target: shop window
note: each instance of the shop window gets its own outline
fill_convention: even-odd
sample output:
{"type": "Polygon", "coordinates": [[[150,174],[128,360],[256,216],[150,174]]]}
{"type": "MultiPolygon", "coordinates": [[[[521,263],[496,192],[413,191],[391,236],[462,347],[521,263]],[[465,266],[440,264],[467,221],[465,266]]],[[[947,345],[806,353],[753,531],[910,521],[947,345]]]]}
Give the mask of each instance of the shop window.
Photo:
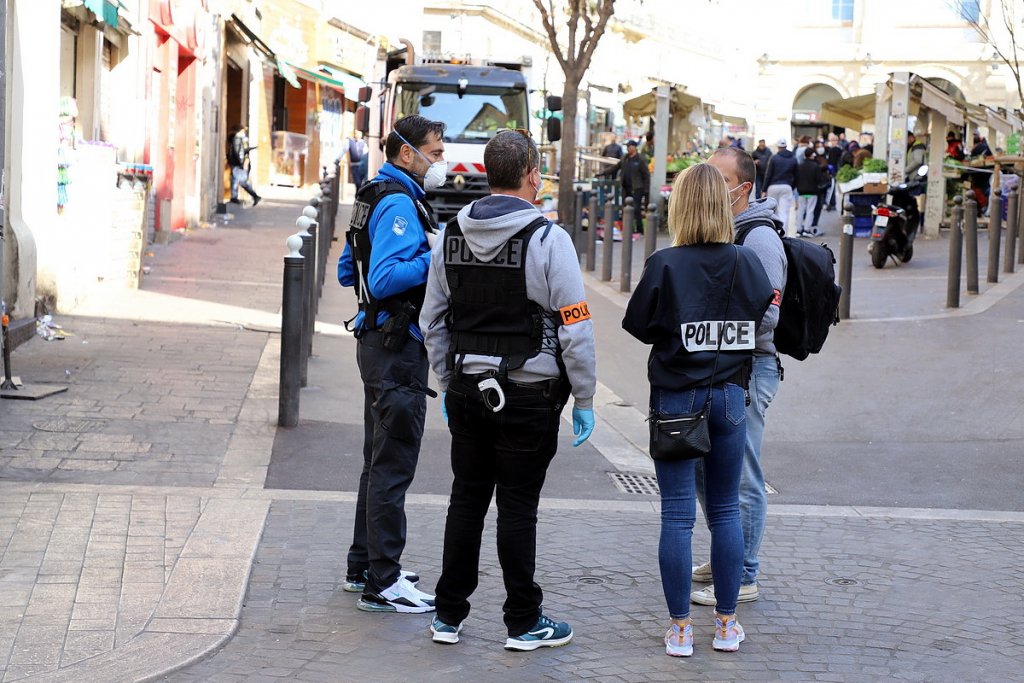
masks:
{"type": "Polygon", "coordinates": [[[956,3],[955,8],[961,18],[969,22],[978,23],[980,18],[980,0],[961,0],[956,3]]]}
{"type": "Polygon", "coordinates": [[[854,0],[831,0],[832,8],[832,19],[837,21],[848,22],[853,22],[854,0]]]}

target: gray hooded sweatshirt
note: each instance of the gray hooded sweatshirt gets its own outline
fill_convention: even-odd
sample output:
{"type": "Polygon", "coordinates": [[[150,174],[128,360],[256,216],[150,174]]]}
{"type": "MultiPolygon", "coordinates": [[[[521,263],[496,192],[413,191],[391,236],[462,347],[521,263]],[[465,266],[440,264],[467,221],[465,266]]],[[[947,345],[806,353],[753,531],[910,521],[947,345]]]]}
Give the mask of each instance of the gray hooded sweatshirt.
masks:
{"type": "MultiPolygon", "coordinates": [[[[776,301],[770,305],[756,331],[755,355],[775,355],[774,332],[779,320],[779,303],[785,288],[788,263],[781,239],[774,229],[766,225],[753,228],[744,239],[744,245],[754,250],[765,270],[772,288],[777,292],[776,301]]],[[[776,208],[776,200],[769,197],[757,199],[749,204],[748,208],[734,218],[734,227],[737,231],[748,223],[767,220],[774,223],[774,215],[776,208]]]]}
{"type": "MultiPolygon", "coordinates": [[[[588,318],[569,324],[558,325],[561,309],[585,303],[586,296],[577,256],[570,237],[560,226],[553,225],[545,237],[543,227],[534,232],[528,246],[525,270],[527,297],[547,312],[540,354],[526,361],[521,368],[508,371],[510,381],[537,382],[560,377],[560,371],[556,359],[556,348],[560,347],[576,408],[591,409],[596,388],[596,356],[592,321],[588,318]]],[[[510,238],[540,216],[538,210],[525,200],[507,195],[491,195],[469,204],[459,212],[458,219],[467,244],[476,258],[486,262],[493,259],[510,238]]],[[[432,250],[425,299],[419,321],[429,360],[442,390],[447,390],[452,370],[447,367],[446,358],[451,336],[444,319],[449,306],[450,291],[444,268],[443,239],[438,239],[432,250]]],[[[462,369],[464,373],[475,374],[497,369],[500,361],[498,357],[466,354],[462,369]]]]}

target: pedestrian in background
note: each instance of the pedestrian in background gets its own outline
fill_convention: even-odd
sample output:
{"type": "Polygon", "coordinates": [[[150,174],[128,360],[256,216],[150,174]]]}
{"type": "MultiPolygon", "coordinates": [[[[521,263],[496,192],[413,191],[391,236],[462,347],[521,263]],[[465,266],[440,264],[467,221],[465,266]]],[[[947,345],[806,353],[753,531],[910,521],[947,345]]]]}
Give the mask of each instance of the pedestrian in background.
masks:
{"type": "Polygon", "coordinates": [[[765,172],[772,155],[770,148],[768,148],[764,139],[759,139],[755,149],[751,154],[755,167],[755,188],[754,197],[759,198],[763,197],[765,172]]]}
{"type": "Polygon", "coordinates": [[[452,435],[451,464],[454,477],[445,527],[441,576],[436,587],[436,617],[430,626],[434,642],[456,644],[478,583],[481,535],[491,499],[497,489],[497,550],[506,592],[503,618],[508,632],[505,649],[525,651],[566,644],[574,637],[570,624],[549,619],[542,610],[543,592],[535,581],[537,510],[547,470],[556,452],[561,411],[572,391],[575,446],[582,445],[594,429],[593,398],[596,388],[596,362],[593,330],[576,253],[569,234],[543,217],[533,203],[541,185],[538,150],[532,138],[519,131],[499,132],[486,146],[483,158],[492,195],[466,205],[449,224],[432,254],[424,307],[420,319],[429,358],[442,390],[442,407],[452,435]]]}
{"type": "Polygon", "coordinates": [[[836,190],[834,178],[840,167],[844,149],[840,144],[840,138],[834,133],[829,133],[826,149],[826,156],[830,174],[832,178],[830,189],[828,193],[826,211],[836,211],[836,197],[838,193],[836,190]]]}
{"type": "MultiPolygon", "coordinates": [[[[745,636],[735,614],[743,562],[743,534],[739,511],[739,491],[746,427],[744,401],[754,344],[754,331],[773,298],[772,287],[755,252],[747,247],[734,245],[729,190],[721,172],[710,164],[698,164],[679,174],[674,182],[668,205],[668,224],[673,246],[654,253],[647,261],[639,284],[628,302],[622,328],[645,344],[653,345],[648,364],[651,416],[693,412],[710,399],[709,429],[711,450],[703,459],[706,506],[712,537],[712,570],[716,589],[714,650],[735,651],[745,636]],[[749,335],[735,334],[724,344],[725,332],[703,335],[703,343],[682,331],[689,328],[713,330],[728,320],[749,331],[749,335]]],[[[696,514],[696,459],[658,460],[654,462],[661,495],[661,530],[659,556],[662,583],[671,622],[664,639],[669,656],[690,656],[694,650],[690,606],[692,530],[696,514]]]]}
{"type": "Polygon", "coordinates": [[[238,196],[238,187],[243,189],[252,197],[254,207],[263,199],[256,193],[249,182],[249,168],[250,164],[249,153],[257,147],[250,146],[246,126],[239,126],[232,135],[228,147],[228,161],[231,168],[230,193],[230,203],[240,203],[238,196]]]}
{"type": "MultiPolygon", "coordinates": [[[[778,390],[782,375],[782,365],[774,343],[774,332],[779,319],[780,304],[786,287],[788,262],[780,237],[782,233],[780,224],[773,218],[774,200],[765,197],[748,204],[748,194],[753,172],[751,160],[743,154],[719,151],[707,162],[720,170],[730,188],[735,240],[754,251],[762,265],[773,289],[774,297],[757,327],[748,394],[750,400],[745,409],[746,432],[739,492],[739,508],[743,537],[743,566],[737,602],[750,602],[758,599],[759,550],[766,525],[767,499],[761,458],[767,411],[778,390]]],[[[691,593],[691,602],[703,605],[715,605],[715,588],[714,583],[691,593]]],[[[703,462],[699,461],[696,469],[697,495],[708,520],[705,491],[703,462]]],[[[692,577],[693,582],[708,583],[714,581],[711,560],[693,570],[692,577]]]]}
{"type": "Polygon", "coordinates": [[[349,179],[357,190],[366,182],[368,167],[368,153],[367,146],[361,131],[356,131],[353,136],[346,141],[346,145],[343,157],[347,159],[349,172],[349,179]]]}
{"type": "Polygon", "coordinates": [[[816,158],[815,150],[807,147],[804,151],[804,156],[799,165],[797,175],[797,189],[798,195],[795,225],[798,237],[817,236],[817,229],[812,227],[814,216],[814,211],[823,178],[823,170],[816,158]]]}
{"type": "Polygon", "coordinates": [[[650,181],[649,163],[647,158],[638,152],[638,143],[634,140],[628,140],[627,145],[627,153],[619,162],[598,175],[613,177],[621,170],[622,176],[622,184],[623,200],[627,197],[632,197],[634,201],[635,231],[639,233],[643,233],[643,223],[644,209],[647,205],[650,181]]]}
{"type": "Polygon", "coordinates": [[[363,465],[359,481],[352,543],[348,552],[345,591],[363,593],[356,606],[366,612],[424,613],[434,610],[434,597],[417,589],[418,574],[402,570],[401,559],[406,543],[405,495],[415,476],[424,424],[427,394],[437,395],[427,386],[428,365],[419,319],[430,261],[430,247],[436,239],[436,223],[424,199],[426,191],[442,186],[446,176],[443,136],[446,124],[414,115],[398,120],[385,142],[386,162],[376,177],[357,192],[346,242],[337,268],[340,284],[355,287],[360,312],[346,324],[357,340],[356,357],[364,392],[364,428],[363,465]]]}
{"type": "Polygon", "coordinates": [[[765,196],[770,197],[776,201],[776,214],[784,229],[789,221],[795,198],[798,163],[792,152],[787,149],[788,142],[784,139],[780,139],[777,144],[777,153],[771,157],[767,167],[764,181],[765,189],[765,196]]]}
{"type": "Polygon", "coordinates": [[[617,136],[612,133],[610,141],[602,150],[602,156],[618,159],[621,159],[623,155],[623,150],[617,141],[617,136]]]}

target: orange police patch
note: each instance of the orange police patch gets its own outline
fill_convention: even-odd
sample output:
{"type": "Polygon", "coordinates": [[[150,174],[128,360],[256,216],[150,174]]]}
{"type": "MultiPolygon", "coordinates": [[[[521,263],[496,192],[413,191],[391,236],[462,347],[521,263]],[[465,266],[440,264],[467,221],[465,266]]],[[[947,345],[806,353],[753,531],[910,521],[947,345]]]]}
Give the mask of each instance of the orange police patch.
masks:
{"type": "Polygon", "coordinates": [[[568,325],[577,323],[591,319],[587,302],[583,301],[578,303],[563,307],[559,309],[561,320],[563,325],[568,325]]]}

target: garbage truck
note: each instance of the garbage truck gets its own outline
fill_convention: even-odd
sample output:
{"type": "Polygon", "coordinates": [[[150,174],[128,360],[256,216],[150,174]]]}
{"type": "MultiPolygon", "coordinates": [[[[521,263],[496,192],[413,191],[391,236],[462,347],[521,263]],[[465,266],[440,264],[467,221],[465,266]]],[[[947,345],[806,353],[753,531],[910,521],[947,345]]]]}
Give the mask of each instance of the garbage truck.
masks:
{"type": "Polygon", "coordinates": [[[356,112],[356,128],[363,131],[368,144],[368,178],[372,178],[384,162],[384,143],[395,122],[406,116],[419,115],[446,123],[445,150],[448,169],[445,185],[426,196],[439,222],[447,221],[468,203],[489,193],[482,156],[485,145],[499,131],[505,129],[529,129],[529,104],[528,71],[531,64],[529,56],[516,61],[485,60],[478,63],[468,59],[430,59],[417,62],[413,48],[408,41],[402,41],[403,47],[392,51],[380,50],[371,85],[360,89],[359,100],[363,103],[356,112]]]}

